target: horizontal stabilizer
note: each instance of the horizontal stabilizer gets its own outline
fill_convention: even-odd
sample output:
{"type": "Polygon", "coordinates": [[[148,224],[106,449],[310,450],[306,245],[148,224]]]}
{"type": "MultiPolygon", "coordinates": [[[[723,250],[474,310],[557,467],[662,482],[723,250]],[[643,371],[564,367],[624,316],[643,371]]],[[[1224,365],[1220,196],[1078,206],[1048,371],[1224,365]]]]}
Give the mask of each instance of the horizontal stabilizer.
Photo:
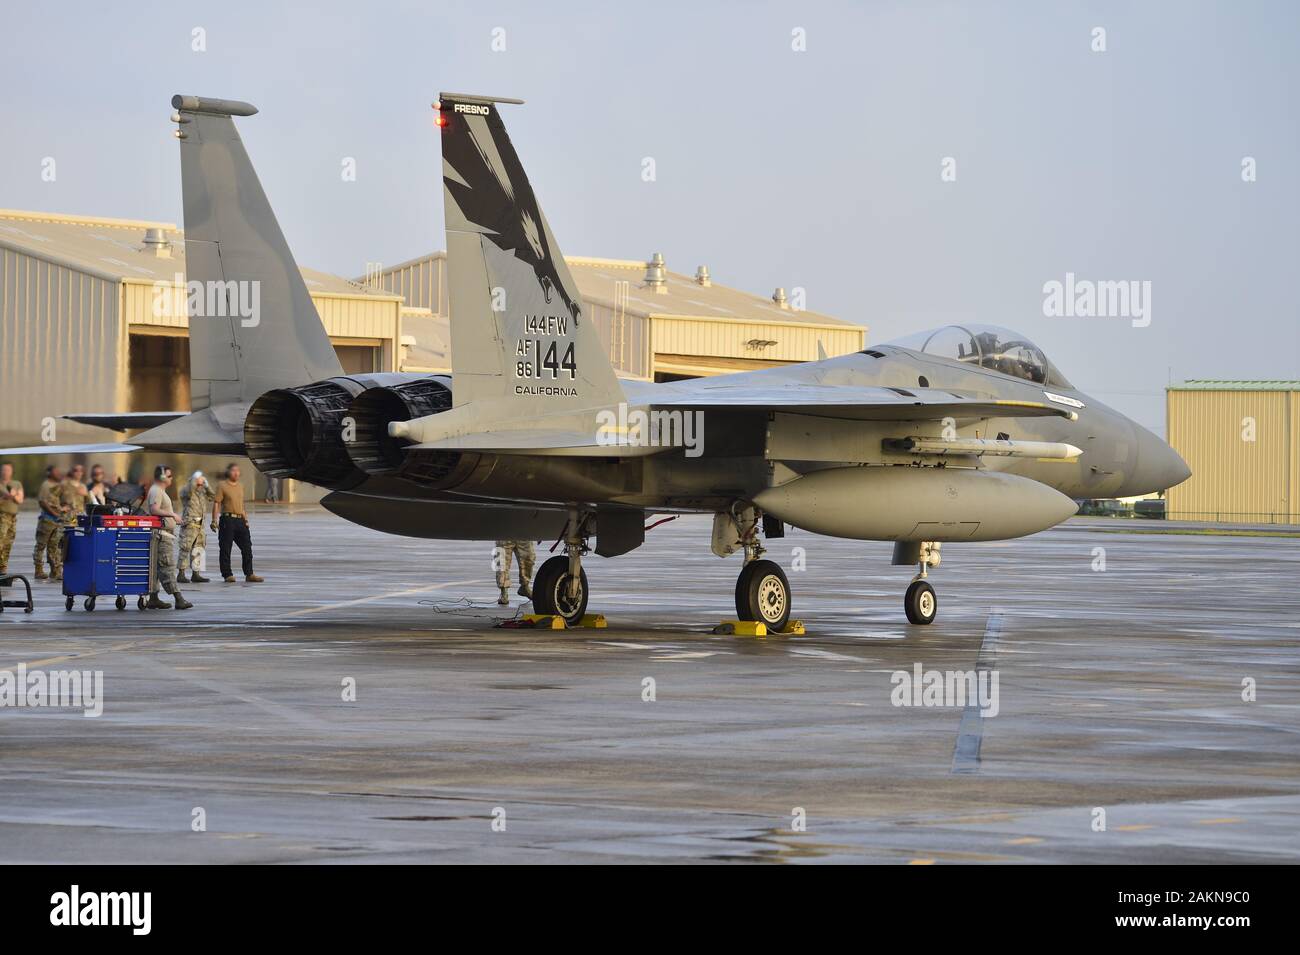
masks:
{"type": "Polygon", "coordinates": [[[116,443],[85,443],[83,444],[53,445],[42,445],[26,447],[0,449],[0,457],[36,455],[84,454],[103,454],[132,452],[141,449],[141,445],[116,443]]]}
{"type": "Polygon", "coordinates": [[[187,415],[188,411],[156,411],[158,412],[94,413],[77,413],[61,415],[61,418],[83,424],[115,431],[152,428],[187,415]]]}

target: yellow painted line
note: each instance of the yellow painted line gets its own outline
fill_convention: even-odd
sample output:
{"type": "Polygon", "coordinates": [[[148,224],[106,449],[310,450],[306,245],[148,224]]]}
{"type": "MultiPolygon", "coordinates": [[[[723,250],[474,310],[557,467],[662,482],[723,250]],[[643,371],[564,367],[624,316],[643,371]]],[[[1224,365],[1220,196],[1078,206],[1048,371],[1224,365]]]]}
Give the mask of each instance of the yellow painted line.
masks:
{"type": "Polygon", "coordinates": [[[1041,838],[1035,837],[1021,837],[1007,841],[1007,845],[1028,845],[1041,843],[1045,840],[1041,838]]]}
{"type": "Polygon", "coordinates": [[[351,600],[301,609],[276,615],[268,619],[277,619],[295,617],[354,606],[391,598],[435,591],[448,587],[469,585],[482,582],[488,578],[483,577],[456,581],[450,581],[428,586],[368,596],[351,600]]]}
{"type": "Polygon", "coordinates": [[[106,647],[93,648],[81,653],[73,653],[31,661],[26,661],[22,664],[28,668],[52,665],[95,655],[130,648],[137,645],[142,641],[135,640],[106,647]]]}
{"type": "Polygon", "coordinates": [[[1195,824],[1206,825],[1231,824],[1244,821],[1238,817],[1224,817],[1222,818],[1213,818],[1197,820],[1195,824]]]}
{"type": "Polygon", "coordinates": [[[935,864],[935,859],[912,859],[906,864],[911,865],[931,865],[935,864]]]}
{"type": "Polygon", "coordinates": [[[1154,828],[1154,825],[1148,824],[1133,824],[1129,825],[1119,826],[1113,827],[1115,831],[1140,831],[1154,828]]]}

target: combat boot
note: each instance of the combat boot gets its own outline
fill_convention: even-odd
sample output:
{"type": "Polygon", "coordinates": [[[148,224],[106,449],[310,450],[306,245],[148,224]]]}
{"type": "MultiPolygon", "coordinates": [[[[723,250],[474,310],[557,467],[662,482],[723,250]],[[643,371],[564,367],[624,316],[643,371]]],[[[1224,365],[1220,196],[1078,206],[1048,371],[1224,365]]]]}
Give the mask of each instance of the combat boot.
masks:
{"type": "Polygon", "coordinates": [[[157,592],[150,594],[146,605],[146,609],[171,609],[172,604],[165,601],[161,600],[157,592]]]}
{"type": "Polygon", "coordinates": [[[179,590],[172,590],[171,595],[175,601],[175,609],[180,610],[185,610],[193,608],[193,604],[184,598],[179,590]]]}
{"type": "Polygon", "coordinates": [[[38,561],[35,565],[35,569],[34,578],[38,580],[44,580],[48,578],[48,576],[45,572],[41,564],[38,561]]]}
{"type": "Polygon", "coordinates": [[[516,592],[521,596],[530,599],[532,598],[532,593],[530,585],[527,583],[522,583],[516,592]]]}
{"type": "Polygon", "coordinates": [[[250,574],[245,577],[246,582],[255,583],[264,582],[264,578],[261,577],[255,574],[250,574]]]}
{"type": "Polygon", "coordinates": [[[190,581],[184,572],[177,573],[176,579],[177,583],[189,583],[190,581]]]}
{"type": "Polygon", "coordinates": [[[207,578],[195,571],[190,575],[190,582],[198,584],[199,583],[206,583],[211,581],[207,578]]]}
{"type": "Polygon", "coordinates": [[[501,587],[498,602],[499,605],[509,605],[509,593],[507,588],[501,587]]]}

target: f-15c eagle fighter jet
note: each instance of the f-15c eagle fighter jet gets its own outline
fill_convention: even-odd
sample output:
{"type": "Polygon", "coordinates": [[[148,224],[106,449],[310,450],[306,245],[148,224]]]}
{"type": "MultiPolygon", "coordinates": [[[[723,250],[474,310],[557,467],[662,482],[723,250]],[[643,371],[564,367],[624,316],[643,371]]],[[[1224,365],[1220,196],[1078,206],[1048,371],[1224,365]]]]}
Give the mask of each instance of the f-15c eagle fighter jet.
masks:
{"type": "Polygon", "coordinates": [[[941,544],[1016,538],[1049,528],[1076,512],[1074,499],[1136,495],[1169,488],[1190,476],[1186,464],[1163,440],[1076,389],[1031,341],[1004,328],[955,325],[852,354],[796,365],[665,384],[618,379],[504,126],[501,107],[517,100],[445,92],[434,105],[442,147],[453,375],[343,373],[233,122],[257,112],[247,103],[183,96],[172,99],[182,161],[187,284],[227,289],[258,282],[261,315],[255,324],[229,314],[200,315],[203,295],[190,297],[192,413],[66,416],[116,429],[149,428],[123,444],[21,449],[29,453],[146,448],[182,452],[245,453],[263,473],[329,488],[323,505],[351,522],[399,535],[460,540],[530,539],[562,541],[564,550],[539,566],[533,590],[534,610],[576,621],[587,611],[589,591],[584,555],[619,556],[644,544],[647,515],[698,512],[714,515],[712,549],[720,556],[744,553],[734,595],[737,615],[780,631],[791,616],[792,590],[780,565],[764,557],[765,543],[791,526],[824,535],[893,543],[893,563],[918,567],[903,604],[912,624],[930,624],[938,601],[928,577],[941,544]]]}

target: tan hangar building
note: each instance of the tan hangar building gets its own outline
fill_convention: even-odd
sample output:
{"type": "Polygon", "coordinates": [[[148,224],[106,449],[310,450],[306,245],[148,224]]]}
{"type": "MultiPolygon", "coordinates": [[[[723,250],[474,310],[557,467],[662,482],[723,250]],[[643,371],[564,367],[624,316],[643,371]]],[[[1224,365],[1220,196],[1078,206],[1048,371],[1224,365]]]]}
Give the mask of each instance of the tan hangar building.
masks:
{"type": "Polygon", "coordinates": [[[1190,479],[1166,492],[1166,511],[1168,519],[1273,524],[1300,523],[1300,380],[1191,380],[1167,387],[1167,434],[1170,445],[1186,460],[1193,473],[1190,479]]]}
{"type": "MultiPolygon", "coordinates": [[[[798,290],[777,289],[770,299],[715,283],[702,265],[693,276],[669,271],[658,254],[649,261],[565,257],[589,317],[594,321],[619,376],[658,381],[715,375],[818,359],[820,346],[830,356],[861,351],[865,346],[866,326],[799,308],[798,290]]],[[[440,251],[388,268],[371,265],[359,284],[403,297],[405,304],[403,327],[411,340],[404,370],[448,371],[451,367],[445,252],[440,251]]]]}

